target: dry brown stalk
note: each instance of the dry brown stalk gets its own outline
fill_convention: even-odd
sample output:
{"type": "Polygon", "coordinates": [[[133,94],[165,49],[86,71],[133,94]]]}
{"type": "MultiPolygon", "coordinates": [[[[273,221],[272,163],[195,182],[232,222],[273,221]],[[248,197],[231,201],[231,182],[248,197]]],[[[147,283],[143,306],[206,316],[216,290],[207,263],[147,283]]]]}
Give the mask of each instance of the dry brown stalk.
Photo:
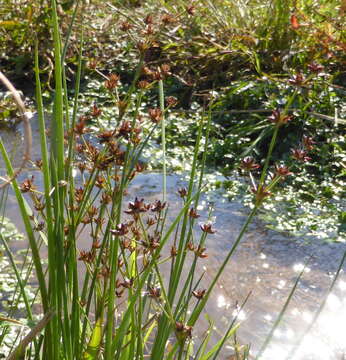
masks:
{"type": "Polygon", "coordinates": [[[24,128],[25,150],[22,162],[18,169],[14,172],[13,176],[5,181],[4,183],[0,184],[0,189],[5,187],[13,181],[18,175],[22,170],[27,162],[31,159],[32,137],[32,133],[31,129],[30,120],[24,104],[16,89],[4,74],[0,70],[0,80],[4,85],[8,89],[12,95],[15,102],[20,113],[21,118],[23,122],[24,128]]]}

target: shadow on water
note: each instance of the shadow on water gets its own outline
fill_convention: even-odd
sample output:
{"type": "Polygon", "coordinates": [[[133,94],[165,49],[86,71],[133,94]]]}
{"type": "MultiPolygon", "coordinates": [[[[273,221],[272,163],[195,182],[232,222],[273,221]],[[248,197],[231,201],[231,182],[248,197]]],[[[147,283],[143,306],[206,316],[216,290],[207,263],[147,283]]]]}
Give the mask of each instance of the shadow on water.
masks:
{"type": "MultiPolygon", "coordinates": [[[[222,334],[237,311],[238,307],[251,291],[251,296],[238,317],[242,322],[238,335],[239,340],[250,344],[254,355],[264,340],[283,305],[304,263],[311,257],[308,267],[290,304],[282,323],[275,332],[272,340],[262,360],[284,360],[293,344],[300,338],[327,291],[345,249],[345,243],[323,243],[318,240],[308,243],[302,239],[294,239],[266,229],[262,223],[256,220],[252,225],[225,270],[207,306],[207,311],[215,322],[216,333],[222,334]]],[[[333,360],[344,359],[346,355],[346,276],[344,269],[324,309],[312,331],[304,340],[294,360],[333,360]]],[[[216,233],[208,238],[207,247],[208,257],[203,264],[206,270],[206,283],[212,279],[236,238],[246,218],[247,210],[237,202],[230,203],[218,196],[213,204],[216,233]]],[[[143,198],[148,202],[161,198],[162,174],[148,173],[137,176],[132,183],[126,200],[132,200],[135,196],[143,198]]],[[[177,194],[177,189],[185,184],[179,175],[169,175],[167,180],[170,215],[171,220],[181,207],[181,200],[177,194]]],[[[16,159],[21,159],[21,151],[22,135],[20,130],[15,132],[7,130],[7,132],[1,131],[1,136],[10,150],[17,143],[16,159]]],[[[24,233],[14,196],[10,192],[6,209],[6,216],[24,233]]],[[[199,221],[207,221],[208,207],[207,197],[203,194],[199,221]]],[[[38,130],[34,128],[34,145],[32,158],[36,160],[40,157],[39,147],[38,130]]],[[[204,321],[194,332],[198,337],[206,330],[208,322],[204,321]]],[[[26,174],[34,174],[36,186],[42,185],[37,171],[30,168],[26,174]]],[[[233,350],[227,345],[219,359],[228,359],[233,350]]],[[[14,249],[23,248],[22,244],[12,244],[14,249]]],[[[0,166],[2,175],[4,166],[1,159],[0,166]]]]}

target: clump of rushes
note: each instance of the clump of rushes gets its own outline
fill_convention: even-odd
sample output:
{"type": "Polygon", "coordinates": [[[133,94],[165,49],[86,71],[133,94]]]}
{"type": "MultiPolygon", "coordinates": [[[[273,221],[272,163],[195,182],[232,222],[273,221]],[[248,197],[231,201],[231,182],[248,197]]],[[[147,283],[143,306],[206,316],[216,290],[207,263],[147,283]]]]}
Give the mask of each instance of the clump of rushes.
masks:
{"type": "MultiPolygon", "coordinates": [[[[276,138],[280,127],[284,126],[292,119],[292,115],[286,115],[285,111],[281,111],[277,109],[272,112],[268,119],[275,127],[271,143],[269,149],[269,153],[264,162],[263,168],[260,174],[258,181],[256,181],[256,175],[261,167],[252,157],[248,156],[241,160],[239,167],[245,174],[249,176],[251,185],[251,191],[254,195],[254,200],[255,208],[260,206],[263,202],[263,201],[271,196],[277,183],[284,181],[289,176],[294,176],[294,172],[290,170],[289,166],[281,163],[274,164],[271,170],[269,166],[270,156],[273,150],[276,138]]],[[[293,160],[298,163],[301,162],[307,162],[312,159],[308,155],[309,151],[313,150],[314,141],[311,137],[304,135],[301,144],[298,148],[291,149],[291,155],[293,160]]],[[[294,168],[300,169],[293,164],[294,168]]]]}
{"type": "MultiPolygon", "coordinates": [[[[207,240],[217,231],[210,221],[195,225],[200,197],[204,184],[204,171],[209,139],[213,98],[199,122],[189,183],[186,188],[177,189],[182,201],[181,211],[171,222],[167,221],[168,201],[166,197],[165,148],[165,114],[164,81],[172,72],[170,66],[164,64],[156,68],[149,69],[144,62],[157,30],[179,20],[167,13],[156,16],[149,14],[144,18],[145,28],[143,41],[138,44],[138,63],[130,86],[125,92],[117,74],[110,74],[104,83],[110,98],[118,106],[118,116],[114,125],[95,131],[88,127],[89,120],[97,121],[106,115],[102,108],[96,103],[84,114],[79,114],[78,100],[83,54],[83,36],[80,43],[79,62],[73,100],[67,97],[64,62],[55,0],[51,0],[52,26],[55,55],[55,102],[50,138],[46,135],[37,48],[35,59],[36,89],[42,159],[37,164],[43,176],[43,189],[35,188],[33,178],[28,178],[20,185],[15,178],[12,183],[24,223],[33,258],[33,267],[38,283],[38,300],[47,319],[43,334],[33,334],[30,342],[20,343],[14,356],[49,360],[76,359],[132,360],[149,357],[153,360],[172,359],[182,360],[189,357],[197,322],[215,286],[261,204],[274,190],[275,184],[292,173],[284,164],[277,164],[271,173],[269,164],[279,128],[286,125],[289,118],[284,112],[275,111],[270,118],[274,131],[267,158],[262,166],[250,157],[242,160],[242,168],[250,177],[255,198],[254,206],[239,235],[210,284],[201,289],[202,276],[198,269],[208,255],[207,240]],[[124,204],[123,198],[132,179],[146,167],[138,160],[151,135],[157,127],[161,126],[163,150],[163,198],[150,203],[133,195],[134,200],[124,204]],[[143,90],[158,84],[160,107],[148,110],[146,118],[139,120],[139,112],[143,90]],[[47,268],[42,267],[44,251],[39,251],[39,245],[47,248],[47,268]],[[49,139],[51,143],[51,154],[47,153],[49,139]],[[253,173],[261,170],[259,180],[253,173]],[[170,266],[169,272],[164,272],[165,264],[170,266]]],[[[195,352],[198,359],[216,357],[224,344],[238,329],[235,318],[216,347],[208,349],[209,334],[201,340],[202,346],[195,352]]],[[[19,286],[14,295],[15,299],[26,298],[26,312],[31,316],[31,303],[26,297],[25,286],[31,274],[25,276],[18,273],[19,286]]],[[[297,160],[308,161],[307,153],[313,146],[312,138],[304,137],[301,147],[292,151],[292,156],[297,160]]],[[[10,178],[15,173],[1,140],[0,148],[10,178]]],[[[119,27],[130,36],[136,25],[124,21],[119,27]]],[[[174,98],[166,98],[166,106],[174,106],[176,102],[174,98]]],[[[195,7],[191,5],[184,10],[193,16],[195,7]]],[[[97,71],[97,63],[91,59],[92,67],[97,71]]],[[[4,328],[1,338],[6,337],[4,328]]],[[[67,38],[64,48],[68,46],[67,38]]]]}

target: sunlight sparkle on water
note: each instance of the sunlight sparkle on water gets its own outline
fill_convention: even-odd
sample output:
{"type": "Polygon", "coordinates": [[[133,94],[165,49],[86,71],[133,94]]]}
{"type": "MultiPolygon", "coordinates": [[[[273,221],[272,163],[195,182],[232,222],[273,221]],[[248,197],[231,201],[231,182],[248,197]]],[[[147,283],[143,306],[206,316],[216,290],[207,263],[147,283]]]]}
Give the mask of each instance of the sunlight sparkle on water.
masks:
{"type": "Polygon", "coordinates": [[[224,296],[223,295],[219,295],[217,299],[217,304],[218,308],[221,308],[226,306],[226,301],[224,296]]]}
{"type": "Polygon", "coordinates": [[[236,309],[235,309],[232,314],[235,318],[236,316],[238,320],[245,320],[247,318],[246,314],[244,310],[240,310],[240,311],[236,309]]]}
{"type": "MultiPolygon", "coordinates": [[[[328,298],[324,309],[320,315],[310,333],[306,335],[292,360],[334,360],[345,359],[342,357],[337,357],[342,353],[346,354],[346,344],[345,340],[346,326],[346,299],[335,294],[330,294],[328,298]]],[[[301,337],[305,330],[310,324],[314,316],[314,312],[305,311],[301,312],[298,308],[294,308],[291,312],[294,318],[295,325],[291,327],[286,322],[285,328],[277,329],[274,334],[275,337],[263,355],[260,360],[272,360],[285,359],[292,347],[301,337]]],[[[271,318],[269,313],[263,317],[270,322],[271,318]]],[[[344,288],[342,283],[339,287],[344,288]]]]}
{"type": "Polygon", "coordinates": [[[272,315],[268,314],[267,313],[264,317],[265,320],[270,321],[273,319],[272,315]]]}
{"type": "Polygon", "coordinates": [[[312,319],[312,314],[310,312],[306,311],[304,311],[302,315],[303,320],[307,322],[310,322],[312,319]]]}
{"type": "Polygon", "coordinates": [[[338,286],[341,291],[346,291],[346,281],[339,281],[339,282],[338,286]]]}
{"type": "Polygon", "coordinates": [[[284,280],[280,280],[278,286],[279,289],[283,289],[286,284],[286,281],[284,280]]]}
{"type": "Polygon", "coordinates": [[[295,332],[293,330],[289,329],[288,329],[285,334],[286,338],[289,339],[294,339],[295,335],[295,332]]]}
{"type": "MultiPolygon", "coordinates": [[[[294,263],[293,270],[296,272],[301,272],[304,268],[304,264],[300,263],[296,263],[295,265],[294,263]]],[[[307,267],[305,267],[305,272],[308,273],[312,270],[311,269],[307,267]]]]}

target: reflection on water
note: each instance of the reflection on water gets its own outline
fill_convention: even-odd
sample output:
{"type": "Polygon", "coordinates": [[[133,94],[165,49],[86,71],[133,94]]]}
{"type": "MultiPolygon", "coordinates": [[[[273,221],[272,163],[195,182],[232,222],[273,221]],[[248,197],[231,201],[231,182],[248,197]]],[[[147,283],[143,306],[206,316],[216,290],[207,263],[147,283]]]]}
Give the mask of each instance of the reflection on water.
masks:
{"type": "MultiPolygon", "coordinates": [[[[293,357],[289,358],[293,360],[342,360],[346,359],[346,282],[341,280],[334,292],[328,296],[324,309],[318,318],[311,331],[307,334],[299,345],[293,357]]],[[[271,360],[286,359],[288,355],[300,339],[305,330],[310,324],[314,316],[314,311],[303,310],[307,304],[301,303],[301,307],[293,307],[288,311],[286,316],[287,320],[284,319],[281,326],[274,332],[272,341],[262,356],[260,360],[271,360]]],[[[232,315],[236,317],[243,322],[242,327],[249,327],[258,331],[251,322],[251,318],[247,323],[248,316],[247,311],[252,314],[255,309],[251,308],[246,311],[242,309],[239,311],[233,310],[232,315]]],[[[223,309],[224,313],[232,307],[230,301],[221,294],[216,297],[217,307],[223,309]]],[[[264,324],[268,324],[267,329],[269,330],[276,318],[271,312],[271,308],[267,308],[262,314],[264,324]]],[[[254,358],[257,352],[252,350],[254,358]]],[[[322,298],[315,300],[322,301],[322,298]]],[[[256,309],[260,311],[264,309],[256,309]]],[[[257,344],[253,344],[257,348],[257,344]]]]}
{"type": "MultiPolygon", "coordinates": [[[[346,355],[346,291],[343,286],[344,282],[341,281],[336,292],[329,295],[324,310],[320,315],[311,332],[304,338],[295,355],[293,360],[328,360],[345,359],[346,355]]],[[[291,310],[292,320],[296,321],[290,325],[286,324],[279,330],[275,331],[273,341],[264,354],[262,358],[264,360],[285,359],[290,349],[290,345],[298,340],[299,338],[296,332],[307,327],[313,318],[313,313],[308,311],[302,311],[296,307],[291,310]]]]}
{"type": "MultiPolygon", "coordinates": [[[[346,281],[339,278],[332,293],[328,295],[326,303],[322,311],[312,329],[303,339],[291,360],[346,360],[346,281]]],[[[290,306],[282,322],[275,331],[269,346],[263,354],[260,360],[276,360],[286,359],[289,353],[299,341],[313,319],[315,312],[324,298],[322,292],[319,297],[313,293],[314,289],[321,284],[317,282],[309,287],[303,286],[304,297],[298,296],[294,306],[290,306]]],[[[277,298],[278,291],[286,288],[287,281],[282,279],[271,284],[271,294],[276,296],[272,298],[274,302],[264,310],[259,303],[242,309],[238,317],[243,323],[240,329],[242,331],[247,328],[255,332],[263,333],[263,340],[276,319],[280,308],[275,306],[274,298],[277,298]],[[262,324],[255,324],[257,320],[261,321],[262,317],[262,324]]],[[[216,306],[226,314],[231,307],[230,299],[219,293],[216,297],[216,306]]],[[[293,272],[297,273],[303,270],[304,264],[297,263],[292,266],[293,272]]],[[[255,341],[253,345],[252,356],[256,356],[258,346],[262,344],[255,341]]],[[[261,252],[258,257],[261,261],[268,261],[267,256],[261,252]]],[[[312,269],[305,267],[306,273],[310,273],[312,269]]],[[[257,277],[256,282],[262,283],[261,277],[257,277]]],[[[345,274],[343,270],[340,277],[345,279],[345,274]]],[[[275,268],[271,270],[275,272],[279,270],[276,264],[275,268]]],[[[332,281],[333,273],[327,277],[332,281]]],[[[266,270],[270,271],[270,266],[265,266],[266,270]]],[[[262,268],[269,263],[262,263],[262,268]]],[[[236,316],[235,310],[231,315],[236,316]]],[[[245,339],[252,339],[246,335],[245,339]]],[[[264,301],[263,297],[259,302],[264,301]]],[[[256,290],[252,291],[256,294],[256,290]]]]}
{"type": "MultiPolygon", "coordinates": [[[[237,339],[243,343],[249,343],[254,357],[269,332],[288,296],[295,280],[309,258],[311,258],[284,317],[274,334],[271,342],[261,360],[285,360],[293,346],[303,335],[325,295],[332,281],[345,248],[345,244],[322,244],[318,242],[307,244],[301,239],[295,240],[265,229],[261,223],[253,223],[235,254],[226,268],[217,288],[207,306],[207,311],[215,321],[215,326],[221,335],[235,316],[241,323],[237,339]],[[251,294],[243,308],[240,306],[249,293],[251,294]]],[[[343,270],[339,279],[312,331],[306,336],[293,360],[346,360],[346,276],[343,270]]],[[[206,270],[206,283],[212,279],[236,238],[246,218],[243,207],[239,204],[224,202],[221,198],[214,200],[216,234],[210,236],[207,245],[208,257],[201,267],[206,270]]],[[[162,175],[158,174],[145,174],[135,178],[128,195],[129,200],[136,196],[142,197],[151,202],[160,196],[162,175]]],[[[179,176],[171,175],[167,180],[171,217],[178,212],[181,199],[176,195],[176,190],[183,185],[179,176]]],[[[13,197],[10,195],[6,215],[23,230],[13,197]]],[[[205,196],[200,207],[201,220],[205,222],[208,218],[207,204],[209,200],[205,196]]],[[[230,359],[232,346],[228,343],[219,359],[230,359]]],[[[196,335],[202,334],[206,329],[202,325],[194,331],[196,335]]],[[[35,160],[39,154],[38,145],[34,143],[35,160]]],[[[6,141],[11,144],[10,136],[6,136],[6,141]]]]}

